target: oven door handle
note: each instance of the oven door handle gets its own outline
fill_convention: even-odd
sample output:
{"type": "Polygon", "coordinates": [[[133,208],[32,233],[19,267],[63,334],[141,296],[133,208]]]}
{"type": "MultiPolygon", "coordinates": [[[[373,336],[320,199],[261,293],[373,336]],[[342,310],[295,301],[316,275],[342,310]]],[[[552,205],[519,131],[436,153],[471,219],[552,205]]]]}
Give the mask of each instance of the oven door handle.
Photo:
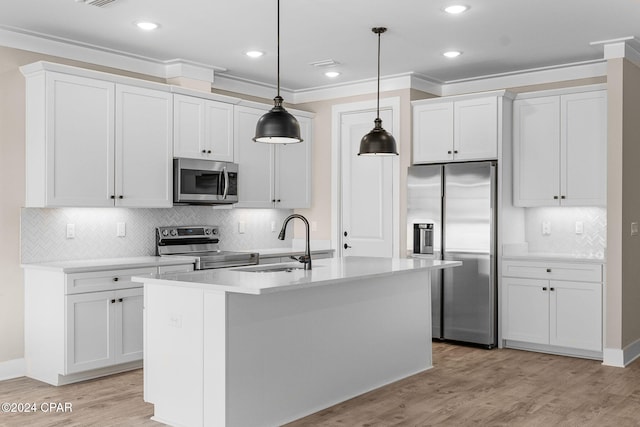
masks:
{"type": "Polygon", "coordinates": [[[228,172],[226,166],[222,168],[224,169],[223,170],[222,172],[224,175],[224,190],[222,198],[223,200],[227,198],[229,187],[229,177],[228,172]]]}

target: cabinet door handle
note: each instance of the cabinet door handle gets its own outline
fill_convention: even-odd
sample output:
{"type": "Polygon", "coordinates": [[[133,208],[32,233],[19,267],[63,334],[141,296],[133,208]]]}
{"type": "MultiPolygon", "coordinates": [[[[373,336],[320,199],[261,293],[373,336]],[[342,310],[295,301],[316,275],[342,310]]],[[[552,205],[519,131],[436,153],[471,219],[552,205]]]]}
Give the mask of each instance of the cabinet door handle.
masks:
{"type": "Polygon", "coordinates": [[[113,298],[110,302],[113,304],[116,302],[115,298],[114,300],[113,298]]]}
{"type": "Polygon", "coordinates": [[[552,273],[552,269],[548,268],[547,267],[546,272],[550,273],[551,271],[552,273]]]}
{"type": "Polygon", "coordinates": [[[547,291],[547,287],[543,287],[542,289],[543,291],[547,291]]]}

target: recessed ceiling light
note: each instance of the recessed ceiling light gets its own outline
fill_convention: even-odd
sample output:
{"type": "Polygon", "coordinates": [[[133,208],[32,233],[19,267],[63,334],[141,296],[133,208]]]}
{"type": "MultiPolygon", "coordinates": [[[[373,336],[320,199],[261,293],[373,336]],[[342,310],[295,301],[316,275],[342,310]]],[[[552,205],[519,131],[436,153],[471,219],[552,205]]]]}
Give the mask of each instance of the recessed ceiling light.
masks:
{"type": "Polygon", "coordinates": [[[151,31],[156,29],[160,26],[158,24],[153,22],[147,21],[139,21],[135,23],[137,27],[143,30],[147,31],[151,31]]]}
{"type": "Polygon", "coordinates": [[[247,51],[245,54],[250,57],[253,58],[258,58],[264,55],[264,52],[259,51],[255,50],[251,50],[253,51],[247,51]]]}
{"type": "Polygon", "coordinates": [[[330,78],[334,78],[338,77],[341,73],[336,71],[327,71],[329,72],[325,72],[325,76],[326,76],[330,78]]]}
{"type": "Polygon", "coordinates": [[[452,5],[450,6],[449,6],[444,9],[446,13],[453,14],[459,14],[469,9],[469,7],[464,5],[452,5]]]}
{"type": "Polygon", "coordinates": [[[461,55],[461,52],[459,51],[446,51],[448,52],[444,52],[443,55],[444,56],[448,58],[453,58],[457,57],[461,55]]]}

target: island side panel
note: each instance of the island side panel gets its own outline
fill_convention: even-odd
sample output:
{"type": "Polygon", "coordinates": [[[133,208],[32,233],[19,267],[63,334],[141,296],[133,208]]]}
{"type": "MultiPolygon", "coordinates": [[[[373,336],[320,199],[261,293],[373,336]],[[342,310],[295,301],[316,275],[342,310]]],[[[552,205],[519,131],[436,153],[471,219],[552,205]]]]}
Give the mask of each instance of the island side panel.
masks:
{"type": "MultiPolygon", "coordinates": [[[[325,286],[260,295],[229,294],[227,304],[227,426],[244,426],[281,425],[381,386],[430,368],[432,364],[431,353],[430,271],[411,271],[384,277],[362,279],[325,286]]],[[[205,395],[205,406],[210,398],[205,395]]]]}
{"type": "Polygon", "coordinates": [[[144,397],[146,401],[154,404],[154,420],[170,425],[203,426],[203,289],[157,284],[144,284],[144,310],[145,332],[144,366],[145,374],[144,397]]]}

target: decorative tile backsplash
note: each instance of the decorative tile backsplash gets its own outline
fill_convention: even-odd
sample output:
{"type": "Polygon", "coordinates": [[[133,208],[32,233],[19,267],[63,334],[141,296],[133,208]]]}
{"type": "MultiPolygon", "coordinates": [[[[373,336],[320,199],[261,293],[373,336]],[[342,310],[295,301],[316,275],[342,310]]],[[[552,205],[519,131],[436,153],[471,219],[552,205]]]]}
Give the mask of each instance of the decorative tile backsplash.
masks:
{"type": "Polygon", "coordinates": [[[606,209],[594,207],[549,207],[547,208],[529,208],[525,210],[525,237],[529,247],[529,252],[554,253],[603,258],[606,250],[606,209]],[[550,226],[550,235],[542,235],[542,222],[548,222],[550,226]],[[576,222],[581,223],[584,231],[580,234],[576,234],[576,222]]]}
{"type": "Polygon", "coordinates": [[[27,263],[102,258],[155,255],[155,228],[159,226],[184,225],[218,225],[220,229],[220,248],[224,250],[232,250],[291,247],[293,231],[289,230],[284,241],[277,240],[277,236],[284,219],[291,214],[292,210],[258,209],[216,209],[204,206],[177,206],[172,208],[160,209],[88,208],[59,208],[53,209],[23,208],[21,212],[21,263],[27,263]],[[126,237],[116,237],[117,222],[125,222],[126,237]],[[75,238],[70,239],[66,238],[67,224],[75,224],[75,238]],[[245,232],[241,235],[238,224],[244,222],[245,232]],[[271,232],[273,222],[276,231],[271,232]]]}

